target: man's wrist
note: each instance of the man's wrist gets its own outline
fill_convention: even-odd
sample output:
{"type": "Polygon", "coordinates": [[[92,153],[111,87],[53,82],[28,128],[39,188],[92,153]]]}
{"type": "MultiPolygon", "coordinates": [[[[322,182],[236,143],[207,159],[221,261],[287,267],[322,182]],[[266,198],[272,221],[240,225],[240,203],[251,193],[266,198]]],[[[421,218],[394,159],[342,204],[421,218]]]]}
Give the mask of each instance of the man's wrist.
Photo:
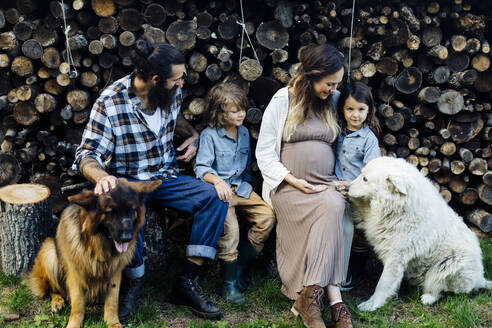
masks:
{"type": "Polygon", "coordinates": [[[102,175],[97,178],[97,182],[95,183],[99,183],[101,180],[106,179],[109,177],[114,177],[115,179],[115,177],[109,174],[105,175],[102,175]]]}

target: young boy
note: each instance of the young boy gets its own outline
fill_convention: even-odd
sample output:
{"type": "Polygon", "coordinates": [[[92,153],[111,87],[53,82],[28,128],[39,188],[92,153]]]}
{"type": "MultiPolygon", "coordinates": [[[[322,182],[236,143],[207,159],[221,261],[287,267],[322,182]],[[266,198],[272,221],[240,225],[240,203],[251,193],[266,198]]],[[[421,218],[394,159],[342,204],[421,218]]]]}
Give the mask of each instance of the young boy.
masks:
{"type": "Polygon", "coordinates": [[[250,176],[251,153],[248,129],[242,125],[245,117],[248,103],[246,95],[239,87],[232,83],[223,82],[213,87],[207,95],[208,127],[201,132],[199,148],[194,169],[196,177],[214,185],[220,200],[230,203],[222,234],[217,245],[217,257],[222,261],[221,265],[223,281],[222,295],[228,301],[240,303],[245,301],[242,291],[246,288],[244,277],[244,273],[247,266],[261,251],[275,222],[275,217],[272,209],[252,190],[252,186],[248,183],[250,176]],[[248,232],[248,238],[240,242],[238,218],[236,214],[241,214],[243,218],[249,221],[252,225],[248,232]]]}

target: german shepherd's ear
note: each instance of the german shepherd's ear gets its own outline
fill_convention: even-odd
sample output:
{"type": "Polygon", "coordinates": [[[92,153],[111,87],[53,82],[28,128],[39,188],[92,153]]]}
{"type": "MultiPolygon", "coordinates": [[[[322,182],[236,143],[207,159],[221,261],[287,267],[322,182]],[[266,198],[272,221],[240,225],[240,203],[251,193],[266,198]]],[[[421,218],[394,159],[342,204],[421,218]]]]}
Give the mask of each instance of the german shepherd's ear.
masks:
{"type": "Polygon", "coordinates": [[[140,194],[148,194],[152,192],[158,188],[161,185],[162,181],[160,180],[152,180],[150,181],[135,181],[127,182],[133,190],[140,194]]]}
{"type": "Polygon", "coordinates": [[[83,191],[75,195],[71,196],[68,197],[68,201],[82,206],[86,208],[95,208],[96,206],[97,197],[94,193],[93,190],[89,190],[85,189],[83,191]]]}

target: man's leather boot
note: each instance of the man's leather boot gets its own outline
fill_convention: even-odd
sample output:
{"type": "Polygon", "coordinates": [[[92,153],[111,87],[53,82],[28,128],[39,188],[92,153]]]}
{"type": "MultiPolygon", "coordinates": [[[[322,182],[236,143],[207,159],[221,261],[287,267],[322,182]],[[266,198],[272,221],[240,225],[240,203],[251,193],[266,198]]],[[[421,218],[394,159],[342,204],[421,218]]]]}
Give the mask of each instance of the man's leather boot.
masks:
{"type": "Polygon", "coordinates": [[[135,303],[141,295],[143,290],[143,277],[137,278],[128,278],[124,277],[120,286],[119,305],[118,313],[120,322],[126,322],[129,318],[131,313],[134,309],[135,303]]]}
{"type": "Polygon", "coordinates": [[[321,287],[316,285],[312,285],[310,286],[305,286],[301,293],[295,302],[291,310],[296,316],[300,315],[304,324],[308,328],[326,328],[321,315],[322,299],[325,290],[321,287]]]}
{"type": "Polygon", "coordinates": [[[222,314],[219,308],[212,302],[206,299],[201,293],[201,291],[195,281],[189,278],[179,275],[176,279],[171,292],[171,302],[177,305],[183,305],[188,307],[195,315],[205,318],[220,318],[222,314]]]}
{"type": "Polygon", "coordinates": [[[341,302],[334,304],[331,308],[331,312],[332,320],[335,326],[335,328],[351,328],[353,327],[352,322],[351,315],[345,303],[341,302]]]}

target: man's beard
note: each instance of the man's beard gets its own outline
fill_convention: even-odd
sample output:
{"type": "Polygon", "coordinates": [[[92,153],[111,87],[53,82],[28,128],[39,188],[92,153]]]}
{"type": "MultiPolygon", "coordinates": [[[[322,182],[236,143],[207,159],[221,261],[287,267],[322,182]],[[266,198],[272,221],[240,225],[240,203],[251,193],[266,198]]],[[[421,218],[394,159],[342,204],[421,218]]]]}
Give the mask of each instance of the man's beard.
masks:
{"type": "Polygon", "coordinates": [[[177,86],[175,86],[171,89],[164,88],[165,86],[158,82],[156,85],[151,87],[148,93],[147,97],[150,107],[155,110],[158,107],[162,109],[169,109],[170,106],[176,94],[177,86]]]}

